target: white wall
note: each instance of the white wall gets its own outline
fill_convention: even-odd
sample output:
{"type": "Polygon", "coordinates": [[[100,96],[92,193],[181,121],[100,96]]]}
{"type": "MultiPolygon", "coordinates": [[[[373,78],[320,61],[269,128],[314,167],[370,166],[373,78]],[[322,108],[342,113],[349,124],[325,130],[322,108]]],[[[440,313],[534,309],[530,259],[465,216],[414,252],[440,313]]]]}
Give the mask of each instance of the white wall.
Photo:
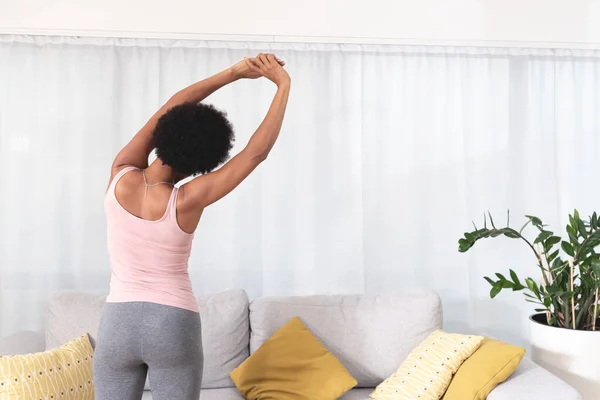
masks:
{"type": "Polygon", "coordinates": [[[368,0],[270,0],[236,1],[234,6],[232,1],[172,0],[167,1],[149,0],[0,0],[0,33],[48,33],[111,36],[196,37],[200,35],[255,35],[257,40],[351,42],[355,41],[364,42],[475,43],[484,41],[507,42],[523,42],[534,46],[585,47],[600,42],[600,2],[595,0],[368,0]]]}

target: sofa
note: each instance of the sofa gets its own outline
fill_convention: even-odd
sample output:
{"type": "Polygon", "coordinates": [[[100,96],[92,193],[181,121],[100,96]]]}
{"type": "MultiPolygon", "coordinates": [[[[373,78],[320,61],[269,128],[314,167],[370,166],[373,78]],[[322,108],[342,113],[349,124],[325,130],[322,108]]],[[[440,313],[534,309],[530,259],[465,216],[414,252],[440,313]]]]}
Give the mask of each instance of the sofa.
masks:
{"type": "MultiPolygon", "coordinates": [[[[299,316],[324,345],[341,361],[358,382],[358,386],[343,396],[341,400],[367,400],[374,387],[394,372],[411,350],[434,330],[442,327],[442,304],[437,294],[430,292],[420,292],[400,294],[285,297],[260,298],[251,302],[243,290],[232,290],[226,292],[197,298],[201,312],[203,344],[205,363],[200,400],[238,400],[243,399],[229,377],[229,373],[265,342],[274,332],[294,316],[299,316]]],[[[0,355],[30,353],[56,347],[87,331],[94,346],[100,315],[106,298],[97,295],[72,292],[62,292],[54,295],[49,301],[45,324],[45,332],[21,332],[0,340],[0,355]]],[[[504,383],[500,385],[488,396],[488,400],[577,400],[582,398],[574,389],[547,371],[525,358],[517,371],[504,383]]],[[[151,382],[147,382],[143,400],[151,400],[151,382]]]]}

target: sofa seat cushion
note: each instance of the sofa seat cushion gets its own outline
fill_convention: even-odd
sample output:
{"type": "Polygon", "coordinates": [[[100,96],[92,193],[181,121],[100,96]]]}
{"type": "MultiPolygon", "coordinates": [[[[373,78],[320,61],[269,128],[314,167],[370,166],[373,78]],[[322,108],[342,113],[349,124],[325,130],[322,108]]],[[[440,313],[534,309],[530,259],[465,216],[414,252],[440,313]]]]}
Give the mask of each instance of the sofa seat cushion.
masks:
{"type": "MultiPolygon", "coordinates": [[[[224,388],[220,389],[202,389],[199,400],[244,400],[244,398],[239,392],[236,388],[224,388]]],[[[142,397],[142,400],[152,400],[152,396],[150,391],[145,391],[142,397]]],[[[357,400],[356,398],[351,400],[357,400]]]]}
{"type": "Polygon", "coordinates": [[[43,333],[32,331],[21,331],[13,334],[0,340],[0,356],[7,355],[18,355],[41,352],[45,350],[45,339],[43,333]]]}
{"type": "MultiPolygon", "coordinates": [[[[231,290],[226,292],[198,297],[197,301],[200,311],[202,330],[202,343],[204,355],[204,370],[202,388],[234,387],[229,374],[249,356],[249,345],[248,298],[244,290],[231,290]]],[[[55,347],[85,333],[89,334],[94,346],[100,318],[105,301],[105,296],[74,292],[60,292],[52,296],[48,308],[46,323],[46,349],[55,347]]],[[[150,388],[146,382],[146,388],[150,388]]]]}
{"type": "Polygon", "coordinates": [[[489,395],[487,400],[518,400],[522,399],[533,400],[582,400],[581,395],[572,387],[548,371],[537,365],[527,358],[524,358],[517,369],[507,380],[496,387],[489,395]]]}
{"type": "MultiPolygon", "coordinates": [[[[221,389],[204,389],[201,391],[200,400],[244,400],[244,398],[237,389],[231,388],[225,388],[221,389]]],[[[372,400],[369,396],[373,389],[355,389],[351,390],[338,400],[372,400]]],[[[152,400],[152,396],[150,391],[145,391],[141,400],[152,400]]]]}
{"type": "Polygon", "coordinates": [[[355,389],[351,390],[344,395],[338,400],[372,400],[370,396],[370,393],[375,389],[371,388],[363,388],[359,389],[355,389]]]}
{"type": "Polygon", "coordinates": [[[250,304],[250,322],[251,328],[250,351],[254,352],[280,328],[295,316],[300,317],[313,334],[337,357],[358,382],[358,387],[375,387],[392,374],[412,350],[433,331],[440,328],[442,323],[441,301],[433,291],[402,294],[289,297],[275,297],[258,299],[250,304]]]}

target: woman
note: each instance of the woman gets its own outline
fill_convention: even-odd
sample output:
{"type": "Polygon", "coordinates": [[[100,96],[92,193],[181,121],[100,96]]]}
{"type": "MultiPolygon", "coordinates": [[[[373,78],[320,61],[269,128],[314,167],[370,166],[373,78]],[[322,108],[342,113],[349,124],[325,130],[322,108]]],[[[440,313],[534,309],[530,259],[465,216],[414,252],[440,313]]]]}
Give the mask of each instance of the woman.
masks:
{"type": "Polygon", "coordinates": [[[224,197],[245,179],[267,156],[279,135],[290,91],[290,77],[283,68],[283,62],[271,54],[260,54],[255,58],[247,59],[216,75],[187,87],[173,96],[148,122],[121,151],[113,162],[110,182],[105,198],[111,274],[110,292],[101,319],[93,367],[96,400],[139,400],[148,374],[154,400],[198,400],[200,391],[203,363],[200,320],[187,269],[193,235],[205,207],[224,197]],[[224,113],[200,102],[216,90],[240,78],[257,78],[263,76],[277,84],[277,91],[266,116],[243,150],[218,170],[210,172],[226,160],[232,146],[233,130],[224,113]],[[203,174],[178,188],[173,185],[182,179],[197,174],[203,174]],[[148,156],[154,148],[158,158],[148,167],[148,156]]]}

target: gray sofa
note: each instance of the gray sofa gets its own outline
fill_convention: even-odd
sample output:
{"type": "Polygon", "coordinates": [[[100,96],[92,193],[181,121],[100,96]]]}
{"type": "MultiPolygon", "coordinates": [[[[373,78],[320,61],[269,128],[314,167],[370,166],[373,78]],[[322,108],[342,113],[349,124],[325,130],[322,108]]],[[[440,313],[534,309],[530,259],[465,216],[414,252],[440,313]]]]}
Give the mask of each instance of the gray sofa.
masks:
{"type": "MultiPolygon", "coordinates": [[[[394,372],[411,350],[434,330],[442,326],[442,309],[439,297],[433,292],[388,295],[284,297],[261,298],[249,303],[246,293],[240,290],[233,291],[197,298],[201,311],[205,365],[200,400],[236,400],[243,399],[229,378],[229,373],[293,316],[299,316],[311,330],[340,360],[360,384],[344,396],[341,400],[366,400],[374,387],[394,372]]],[[[49,302],[45,333],[22,332],[0,340],[0,354],[21,354],[40,351],[58,346],[87,331],[94,342],[105,297],[81,293],[63,292],[53,296],[49,302]]],[[[515,374],[490,394],[488,400],[577,400],[581,398],[573,388],[529,360],[524,360],[515,374]]],[[[143,400],[150,400],[152,396],[149,390],[144,393],[143,400]]]]}

